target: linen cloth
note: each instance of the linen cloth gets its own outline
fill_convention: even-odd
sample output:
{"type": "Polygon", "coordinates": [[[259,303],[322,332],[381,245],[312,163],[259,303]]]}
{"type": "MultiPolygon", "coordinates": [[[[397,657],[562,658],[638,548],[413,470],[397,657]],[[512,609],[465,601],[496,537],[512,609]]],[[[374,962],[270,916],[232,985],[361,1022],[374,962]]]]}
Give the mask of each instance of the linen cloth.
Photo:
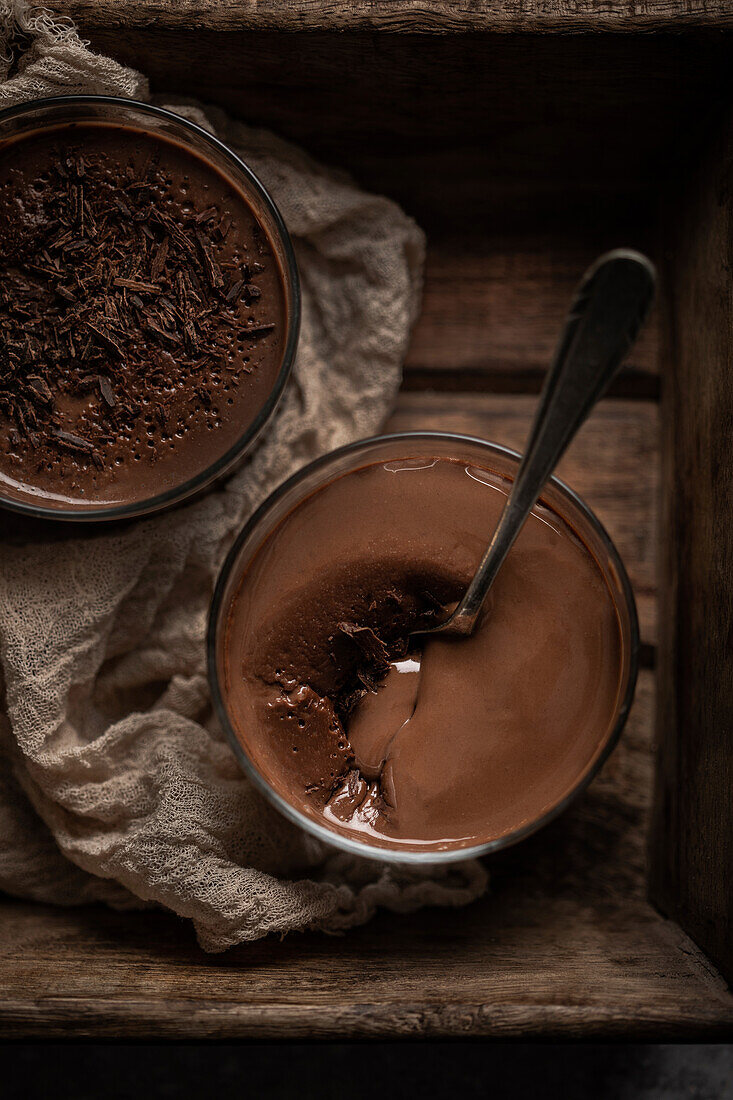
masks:
{"type": "MultiPolygon", "coordinates": [[[[406,912],[426,904],[460,905],[482,893],[487,879],[479,862],[467,862],[425,875],[347,856],[307,836],[281,818],[247,782],[211,716],[204,647],[207,611],[217,571],[236,532],[269,491],[303,464],[335,447],[379,430],[398,388],[402,361],[419,305],[424,245],[422,232],[393,202],[360,191],[346,176],[320,166],[296,147],[211,109],[180,101],[171,108],[217,134],[251,165],[275,198],[294,239],[304,292],[302,330],[293,376],[273,424],[247,464],[224,485],[185,508],[123,527],[37,532],[31,540],[12,514],[0,514],[0,654],[6,697],[0,726],[0,888],[18,896],[63,904],[101,901],[120,908],[162,905],[193,921],[201,947],[212,952],[271,933],[310,928],[333,932],[366,921],[379,905],[406,912]]],[[[0,0],[0,108],[47,95],[84,92],[150,99],[145,77],[89,50],[71,24],[23,3],[0,0]]]]}

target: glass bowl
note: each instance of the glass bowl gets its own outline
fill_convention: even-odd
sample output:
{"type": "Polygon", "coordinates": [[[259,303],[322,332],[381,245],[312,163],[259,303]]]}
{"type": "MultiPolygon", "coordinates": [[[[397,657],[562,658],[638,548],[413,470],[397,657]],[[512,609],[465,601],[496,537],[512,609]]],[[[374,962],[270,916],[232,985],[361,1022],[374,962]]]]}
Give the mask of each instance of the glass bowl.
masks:
{"type": "Polygon", "coordinates": [[[242,768],[259,790],[291,821],[326,843],[367,858],[412,865],[445,863],[490,853],[516,843],[556,817],[585,788],[600,769],[617,742],[631,706],[638,672],[639,638],[637,614],[632,589],[624,566],[607,532],[588,506],[565,484],[553,476],[545,488],[539,501],[564,519],[599,565],[615,605],[621,637],[621,674],[615,710],[604,737],[568,795],[549,808],[541,817],[495,839],[437,850],[413,850],[381,846],[351,837],[302,812],[272,787],[242,743],[228,709],[225,664],[227,622],[233,600],[254,556],[279,523],[303,500],[341,474],[378,462],[425,458],[453,458],[483,467],[511,480],[516,474],[520,457],[515,451],[480,439],[444,432],[413,432],[376,437],[345,446],[309,464],[274,491],[249,520],[232,547],[220,573],[212,601],[207,640],[209,678],[217,717],[242,768]]]}
{"type": "Polygon", "coordinates": [[[293,246],[282,218],[272,198],[252,170],[224,144],[200,127],[166,109],[119,97],[74,95],[37,100],[0,112],[0,148],[24,135],[76,124],[116,124],[168,138],[212,165],[242,195],[265,230],[279,267],[285,299],[286,328],[281,363],[273,385],[264,403],[243,428],[240,435],[207,467],[157,495],[134,501],[55,504],[41,499],[38,503],[20,490],[16,496],[0,487],[0,505],[15,512],[42,519],[85,521],[118,520],[150,514],[178,504],[196,494],[231,471],[248,453],[274,413],[290,374],[297,346],[300,321],[300,286],[293,246]]]}

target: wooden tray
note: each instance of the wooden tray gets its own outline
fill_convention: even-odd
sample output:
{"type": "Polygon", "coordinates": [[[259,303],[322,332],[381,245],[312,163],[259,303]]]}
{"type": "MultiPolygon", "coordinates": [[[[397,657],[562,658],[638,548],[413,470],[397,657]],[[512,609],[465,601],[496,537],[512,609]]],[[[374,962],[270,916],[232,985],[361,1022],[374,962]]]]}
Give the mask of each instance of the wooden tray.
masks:
{"type": "Polygon", "coordinates": [[[188,925],[164,914],[116,914],[101,908],[61,910],[7,899],[0,907],[0,1027],[4,1036],[184,1037],[557,1036],[708,1038],[732,1035],[733,999],[721,975],[682,930],[687,929],[717,966],[732,976],[733,678],[730,671],[732,530],[730,494],[733,387],[726,375],[733,333],[730,145],[725,120],[731,101],[730,8],[725,0],[692,6],[677,0],[650,0],[634,18],[625,2],[533,0],[467,4],[219,0],[71,0],[55,5],[75,17],[94,46],[148,72],[155,92],[169,90],[210,100],[294,139],[323,159],[349,168],[364,185],[395,196],[429,233],[425,307],[406,362],[404,386],[388,427],[456,429],[521,447],[542,376],[575,279],[599,250],[619,244],[646,248],[663,269],[661,304],[634,357],[580,435],[560,471],[605,521],[629,567],[640,609],[644,664],[635,705],[620,747],[585,797],[545,831],[492,861],[490,895],[470,908],[400,917],[387,914],[342,938],[293,934],[208,957],[198,949],[188,925]],[[660,391],[664,394],[664,560],[657,573],[660,391]],[[661,723],[656,808],[653,815],[655,672],[660,636],[661,723]],[[657,591],[662,587],[662,629],[658,630],[657,591]],[[652,816],[655,820],[650,868],[647,853],[652,816]],[[648,882],[666,915],[648,901],[648,882]]]}

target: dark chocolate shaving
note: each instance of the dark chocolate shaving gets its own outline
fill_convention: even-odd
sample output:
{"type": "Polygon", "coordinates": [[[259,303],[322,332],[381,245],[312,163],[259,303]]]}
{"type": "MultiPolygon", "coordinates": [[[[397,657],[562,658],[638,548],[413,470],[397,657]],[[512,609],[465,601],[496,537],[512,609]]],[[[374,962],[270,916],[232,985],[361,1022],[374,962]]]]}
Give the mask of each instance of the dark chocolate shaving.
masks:
{"type": "Polygon", "coordinates": [[[94,445],[90,442],[72,433],[57,429],[53,433],[54,436],[61,445],[73,451],[91,454],[94,450],[94,445]]]}
{"type": "Polygon", "coordinates": [[[367,626],[360,626],[355,623],[343,621],[338,624],[337,629],[343,634],[355,642],[368,662],[377,667],[387,667],[390,662],[390,652],[389,648],[373,629],[367,626]]]}
{"type": "Polygon", "coordinates": [[[171,199],[170,178],[155,156],[141,170],[120,168],[119,184],[109,175],[109,162],[90,151],[83,157],[64,149],[60,137],[43,181],[33,193],[33,223],[19,224],[18,235],[5,250],[0,288],[0,414],[12,427],[11,446],[35,445],[40,435],[63,451],[87,456],[101,469],[108,441],[138,433],[147,425],[139,423],[144,405],[163,431],[167,431],[169,401],[195,375],[197,398],[212,417],[218,415],[203,369],[210,362],[233,379],[253,368],[231,354],[233,338],[255,339],[275,330],[275,324],[250,324],[249,306],[261,293],[249,280],[259,264],[221,263],[221,245],[233,221],[214,204],[201,211],[171,199]],[[89,403],[82,417],[66,420],[61,410],[78,397],[89,403]]]}
{"type": "Polygon", "coordinates": [[[379,679],[362,668],[357,669],[357,676],[368,692],[375,693],[377,692],[378,688],[379,679]]]}
{"type": "Polygon", "coordinates": [[[221,270],[218,264],[213,257],[211,243],[207,241],[203,234],[200,230],[196,230],[196,239],[199,245],[202,255],[205,269],[207,277],[212,287],[219,288],[223,286],[223,278],[221,270]]]}
{"type": "Polygon", "coordinates": [[[226,300],[229,302],[235,301],[240,295],[245,283],[243,279],[236,280],[226,293],[226,300]]]}
{"type": "Polygon", "coordinates": [[[114,408],[117,403],[115,396],[108,378],[101,374],[98,379],[99,388],[103,399],[109,408],[114,408]]]}
{"type": "Polygon", "coordinates": [[[28,376],[27,381],[30,394],[37,398],[41,402],[49,405],[53,403],[53,399],[51,391],[47,383],[42,377],[36,376],[28,376]]]}
{"type": "Polygon", "coordinates": [[[162,293],[161,288],[155,284],[129,278],[116,277],[113,281],[114,286],[123,288],[143,294],[158,294],[162,293]]]}
{"type": "Polygon", "coordinates": [[[261,324],[247,327],[241,330],[240,335],[247,338],[252,338],[272,332],[275,328],[274,324],[261,324]]]}

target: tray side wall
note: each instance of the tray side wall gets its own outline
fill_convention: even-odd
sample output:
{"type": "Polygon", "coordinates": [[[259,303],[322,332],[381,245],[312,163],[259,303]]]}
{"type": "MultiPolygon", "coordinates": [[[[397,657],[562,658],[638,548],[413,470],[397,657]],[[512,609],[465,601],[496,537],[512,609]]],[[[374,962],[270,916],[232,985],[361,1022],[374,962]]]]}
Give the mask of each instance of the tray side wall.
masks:
{"type": "Polygon", "coordinates": [[[692,5],[684,0],[648,0],[642,5],[630,5],[624,0],[511,0],[474,0],[469,4],[457,4],[442,0],[260,0],[255,4],[250,0],[59,0],[54,7],[73,17],[105,25],[143,25],[154,20],[182,28],[196,27],[257,29],[265,27],[281,31],[336,29],[343,32],[363,29],[393,33],[463,34],[472,31],[487,30],[507,34],[528,30],[550,33],[627,32],[733,27],[733,15],[727,0],[702,0],[692,5]]]}
{"type": "Polygon", "coordinates": [[[663,390],[663,490],[657,768],[650,875],[651,898],[692,936],[730,981],[733,976],[733,283],[733,127],[728,124],[682,201],[673,205],[677,227],[668,291],[670,354],[663,390]]]}

